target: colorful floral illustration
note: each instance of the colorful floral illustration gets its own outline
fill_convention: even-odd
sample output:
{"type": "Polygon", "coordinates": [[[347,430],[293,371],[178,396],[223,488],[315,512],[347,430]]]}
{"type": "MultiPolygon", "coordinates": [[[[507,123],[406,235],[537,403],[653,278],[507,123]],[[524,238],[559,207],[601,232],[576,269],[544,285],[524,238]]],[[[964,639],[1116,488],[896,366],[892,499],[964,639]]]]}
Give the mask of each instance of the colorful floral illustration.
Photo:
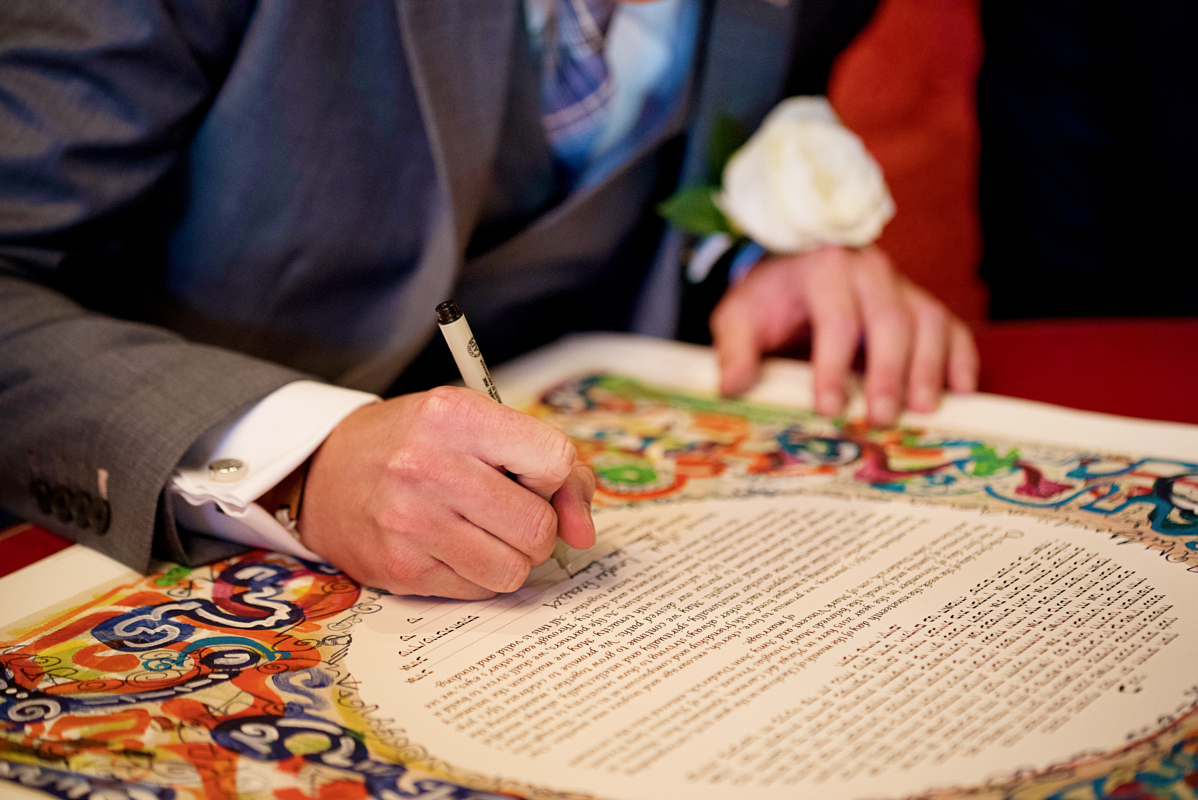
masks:
{"type": "MultiPolygon", "coordinates": [[[[401,736],[402,721],[380,719],[361,699],[343,664],[355,624],[378,609],[378,595],[332,568],[262,551],[255,552],[195,570],[174,566],[7,632],[0,642],[0,780],[37,788],[58,798],[251,798],[314,799],[495,797],[451,784],[411,767],[425,755],[401,736]]],[[[598,478],[598,506],[690,498],[807,492],[939,503],[1065,520],[1137,541],[1178,561],[1198,563],[1198,463],[1078,452],[1028,443],[983,441],[952,433],[912,429],[878,431],[804,412],[659,389],[614,375],[591,375],[552,387],[529,411],[570,433],[598,478]]],[[[1198,789],[1198,715],[1167,717],[1123,751],[956,794],[1063,800],[1194,796],[1198,789]]]]}
{"type": "Polygon", "coordinates": [[[275,797],[290,800],[305,798],[424,797],[461,798],[486,796],[411,772],[401,765],[413,755],[371,733],[351,680],[339,667],[356,620],[376,609],[368,592],[328,565],[304,563],[289,557],[258,551],[195,571],[178,567],[112,591],[30,627],[0,649],[0,777],[66,799],[87,798],[275,797]]]}
{"type": "Polygon", "coordinates": [[[976,439],[947,432],[907,428],[878,430],[789,408],[756,405],[736,400],[674,392],[615,375],[592,375],[568,381],[546,391],[530,412],[567,432],[597,474],[599,506],[687,498],[807,492],[940,503],[1004,512],[1020,512],[1121,534],[1187,562],[1198,563],[1198,463],[1075,451],[1044,445],[976,439]]]}

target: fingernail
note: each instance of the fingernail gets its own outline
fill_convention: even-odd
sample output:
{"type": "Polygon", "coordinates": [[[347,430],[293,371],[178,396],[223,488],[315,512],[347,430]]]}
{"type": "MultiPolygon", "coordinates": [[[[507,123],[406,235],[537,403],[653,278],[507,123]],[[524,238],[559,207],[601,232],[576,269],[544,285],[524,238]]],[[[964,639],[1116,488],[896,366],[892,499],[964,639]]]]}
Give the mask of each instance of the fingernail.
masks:
{"type": "Polygon", "coordinates": [[[587,503],[584,503],[583,506],[584,513],[593,530],[594,528],[594,524],[591,504],[587,503]]]}
{"type": "Polygon", "coordinates": [[[841,393],[834,391],[826,391],[818,395],[816,404],[818,413],[827,416],[833,416],[840,412],[843,406],[843,397],[841,393]]]}
{"type": "Polygon", "coordinates": [[[892,425],[898,414],[898,406],[894,397],[887,395],[882,395],[873,398],[870,403],[870,413],[871,421],[878,425],[887,426],[892,425]]]}

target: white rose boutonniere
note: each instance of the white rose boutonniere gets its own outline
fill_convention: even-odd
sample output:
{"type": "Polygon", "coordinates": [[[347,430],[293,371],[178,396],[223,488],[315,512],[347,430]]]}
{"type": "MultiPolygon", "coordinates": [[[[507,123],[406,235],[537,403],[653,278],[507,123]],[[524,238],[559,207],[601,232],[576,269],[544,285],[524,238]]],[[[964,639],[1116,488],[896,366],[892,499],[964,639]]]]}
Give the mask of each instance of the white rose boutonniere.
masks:
{"type": "Polygon", "coordinates": [[[873,242],[894,213],[894,205],[879,167],[857,136],[843,126],[824,97],[794,97],[779,104],[745,145],[731,157],[723,172],[723,190],[714,201],[736,226],[771,252],[798,253],[824,243],[861,247],[873,242]]]}
{"type": "Polygon", "coordinates": [[[828,243],[860,248],[875,240],[894,213],[894,204],[879,168],[858,137],[842,125],[824,97],[797,97],[784,100],[768,115],[756,133],[734,152],[728,147],[729,121],[717,126],[713,150],[731,152],[720,174],[722,186],[703,185],[684,189],[661,206],[661,213],[681,228],[700,234],[721,233],[752,238],[770,252],[797,253],[828,243]]]}

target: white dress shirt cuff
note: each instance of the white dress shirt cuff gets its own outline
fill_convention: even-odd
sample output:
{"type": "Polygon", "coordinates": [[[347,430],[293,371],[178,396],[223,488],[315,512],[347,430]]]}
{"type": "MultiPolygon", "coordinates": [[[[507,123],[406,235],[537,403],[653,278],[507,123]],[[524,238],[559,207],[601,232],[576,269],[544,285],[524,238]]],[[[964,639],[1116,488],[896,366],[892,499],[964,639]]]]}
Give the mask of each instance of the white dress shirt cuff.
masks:
{"type": "Polygon", "coordinates": [[[303,463],[345,417],[361,406],[380,401],[376,395],[312,381],[298,381],[286,385],[267,396],[242,416],[205,434],[183,455],[166,488],[177,523],[188,529],[255,547],[270,549],[317,561],[325,560],[308,549],[266,509],[253,502],[303,463]],[[235,459],[243,464],[230,482],[213,481],[208,464],[221,459],[235,459]]]}

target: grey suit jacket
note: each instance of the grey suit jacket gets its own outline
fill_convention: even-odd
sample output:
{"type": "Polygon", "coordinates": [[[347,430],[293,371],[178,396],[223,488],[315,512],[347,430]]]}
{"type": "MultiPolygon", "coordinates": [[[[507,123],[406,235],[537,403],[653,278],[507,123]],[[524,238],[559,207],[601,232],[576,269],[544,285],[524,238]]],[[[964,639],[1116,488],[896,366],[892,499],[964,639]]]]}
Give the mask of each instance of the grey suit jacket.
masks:
{"type": "Polygon", "coordinates": [[[830,25],[827,3],[769,0],[709,0],[694,75],[683,105],[642,136],[634,156],[597,185],[564,197],[555,195],[546,149],[532,118],[519,0],[368,0],[361,2],[110,0],[6,0],[0,11],[0,506],[143,569],[149,562],[156,529],[160,555],[189,562],[224,555],[229,545],[176,530],[159,501],[162,487],[182,454],[200,435],[289,381],[312,375],[347,386],[385,393],[430,340],[435,303],[456,294],[497,361],[576,327],[626,327],[635,309],[669,317],[677,271],[668,259],[654,259],[663,235],[652,204],[702,168],[704,132],[718,113],[735,115],[752,128],[783,94],[821,89],[832,57],[868,17],[872,2],[857,0],[830,25]]]}

